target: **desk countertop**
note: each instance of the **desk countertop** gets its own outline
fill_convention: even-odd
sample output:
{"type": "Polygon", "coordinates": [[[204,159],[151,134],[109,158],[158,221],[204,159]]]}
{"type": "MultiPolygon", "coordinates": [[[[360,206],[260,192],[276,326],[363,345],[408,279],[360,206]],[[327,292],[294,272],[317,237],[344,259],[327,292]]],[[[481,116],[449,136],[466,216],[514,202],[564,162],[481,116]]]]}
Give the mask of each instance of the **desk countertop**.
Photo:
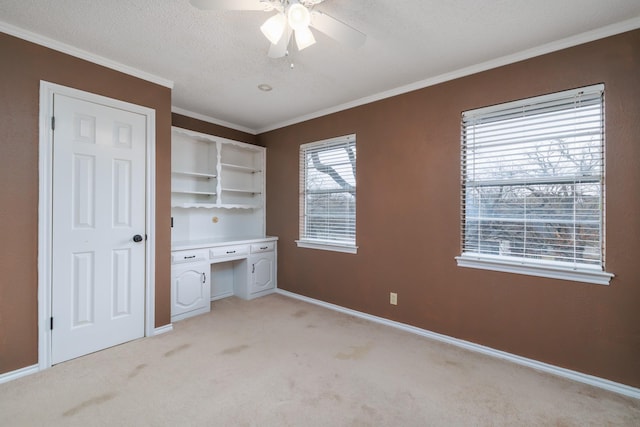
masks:
{"type": "Polygon", "coordinates": [[[173,251],[184,250],[188,250],[221,246],[240,244],[246,244],[278,240],[278,238],[273,236],[263,236],[261,237],[244,237],[232,238],[228,237],[220,238],[209,238],[194,240],[185,240],[172,242],[171,249],[173,251]]]}

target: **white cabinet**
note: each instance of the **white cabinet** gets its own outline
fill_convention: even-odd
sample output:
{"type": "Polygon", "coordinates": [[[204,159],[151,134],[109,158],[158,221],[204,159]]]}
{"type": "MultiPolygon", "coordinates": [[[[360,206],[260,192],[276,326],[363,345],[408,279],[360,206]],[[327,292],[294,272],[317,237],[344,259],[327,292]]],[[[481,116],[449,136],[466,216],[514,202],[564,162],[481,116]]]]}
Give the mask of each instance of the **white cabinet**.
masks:
{"type": "Polygon", "coordinates": [[[264,148],[244,144],[219,141],[220,155],[220,205],[224,206],[256,209],[263,207],[264,187],[264,148]]]}
{"type": "Polygon", "coordinates": [[[275,252],[270,252],[251,256],[248,262],[251,264],[252,272],[249,287],[249,293],[253,296],[257,296],[257,294],[273,290],[275,287],[275,252]]]}
{"type": "Polygon", "coordinates": [[[173,127],[172,132],[172,207],[187,208],[257,209],[264,208],[264,184],[265,148],[219,137],[204,134],[173,127]]]}
{"type": "Polygon", "coordinates": [[[173,127],[172,132],[172,178],[171,183],[172,241],[190,241],[208,239],[225,239],[230,241],[244,239],[265,237],[265,148],[258,146],[173,127]]]}
{"type": "Polygon", "coordinates": [[[174,131],[172,135],[172,207],[193,207],[213,205],[217,205],[218,199],[218,146],[205,138],[174,131]]]}
{"type": "Polygon", "coordinates": [[[184,318],[210,311],[210,263],[205,259],[206,251],[180,251],[172,253],[172,278],[171,317],[172,321],[180,320],[184,318]]]}
{"type": "Polygon", "coordinates": [[[276,238],[265,236],[265,148],[254,145],[173,127],[172,132],[171,226],[172,240],[172,321],[210,311],[210,301],[234,295],[244,299],[251,299],[273,292],[276,287],[276,238]]]}
{"type": "Polygon", "coordinates": [[[251,245],[251,252],[247,259],[247,280],[235,288],[235,294],[244,299],[251,299],[271,293],[276,289],[276,241],[266,241],[257,243],[251,245]]]}

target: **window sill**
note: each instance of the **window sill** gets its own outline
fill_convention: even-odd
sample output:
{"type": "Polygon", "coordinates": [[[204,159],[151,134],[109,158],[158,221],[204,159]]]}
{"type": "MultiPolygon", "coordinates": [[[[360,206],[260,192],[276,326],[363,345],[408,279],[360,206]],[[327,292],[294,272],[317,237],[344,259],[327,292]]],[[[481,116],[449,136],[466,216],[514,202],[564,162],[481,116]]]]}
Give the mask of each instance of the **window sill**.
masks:
{"type": "Polygon", "coordinates": [[[295,240],[298,247],[339,252],[357,254],[358,246],[345,244],[343,245],[335,243],[324,242],[316,241],[311,241],[295,240]]]}
{"type": "Polygon", "coordinates": [[[609,285],[611,279],[615,275],[595,269],[571,269],[559,266],[519,262],[490,257],[467,255],[456,256],[457,266],[488,270],[528,275],[549,278],[574,281],[602,285],[609,285]]]}

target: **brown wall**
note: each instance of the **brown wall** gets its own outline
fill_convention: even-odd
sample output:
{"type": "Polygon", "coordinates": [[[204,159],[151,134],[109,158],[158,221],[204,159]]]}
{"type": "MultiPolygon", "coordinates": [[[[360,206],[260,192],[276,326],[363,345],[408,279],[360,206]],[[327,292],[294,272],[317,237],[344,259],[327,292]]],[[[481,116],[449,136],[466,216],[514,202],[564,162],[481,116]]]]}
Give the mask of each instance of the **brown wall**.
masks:
{"type": "Polygon", "coordinates": [[[171,89],[151,83],[0,33],[0,137],[0,238],[2,243],[0,252],[0,374],[38,363],[38,302],[37,298],[38,212],[38,173],[39,85],[42,80],[110,97],[155,109],[156,113],[156,281],[156,306],[155,317],[156,327],[170,323],[170,161],[171,89]]]}
{"type": "Polygon", "coordinates": [[[640,31],[635,31],[459,79],[259,135],[259,142],[267,147],[267,234],[279,236],[278,286],[289,291],[585,373],[640,387],[640,148],[640,31]],[[454,258],[460,251],[460,114],[465,110],[602,82],[606,85],[606,216],[607,270],[616,274],[610,287],[457,267],[454,258]],[[298,237],[298,156],[299,144],[352,133],[357,133],[357,243],[360,247],[357,255],[298,248],[293,241],[298,237]],[[398,306],[389,306],[389,291],[398,292],[398,306]]]}
{"type": "Polygon", "coordinates": [[[258,143],[256,135],[250,134],[215,124],[196,119],[175,113],[172,113],[172,125],[181,128],[216,136],[257,145],[258,143]]]}
{"type": "Polygon", "coordinates": [[[267,233],[279,236],[279,287],[319,299],[640,388],[640,262],[640,186],[640,31],[636,31],[478,74],[274,131],[257,137],[170,113],[169,89],[0,33],[0,180],[0,228],[0,374],[37,363],[37,256],[39,80],[45,80],[156,109],[156,327],[170,322],[169,250],[170,124],[268,147],[267,233]],[[606,84],[607,198],[607,270],[617,274],[609,287],[460,268],[453,259],[459,252],[459,120],[461,111],[487,105],[600,82],[606,84]],[[358,255],[296,248],[298,213],[298,144],[356,132],[358,139],[358,255]],[[399,292],[399,306],[388,305],[388,291],[399,292]]]}

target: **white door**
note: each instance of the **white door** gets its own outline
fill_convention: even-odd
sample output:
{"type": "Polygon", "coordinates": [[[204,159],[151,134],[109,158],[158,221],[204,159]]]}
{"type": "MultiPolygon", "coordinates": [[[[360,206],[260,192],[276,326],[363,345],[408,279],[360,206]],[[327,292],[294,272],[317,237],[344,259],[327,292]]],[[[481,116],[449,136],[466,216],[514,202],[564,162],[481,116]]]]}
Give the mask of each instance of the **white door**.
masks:
{"type": "Polygon", "coordinates": [[[54,94],[55,129],[53,133],[52,247],[52,312],[51,359],[54,364],[144,336],[145,292],[145,200],[146,116],[139,114],[66,96],[54,94]]]}

